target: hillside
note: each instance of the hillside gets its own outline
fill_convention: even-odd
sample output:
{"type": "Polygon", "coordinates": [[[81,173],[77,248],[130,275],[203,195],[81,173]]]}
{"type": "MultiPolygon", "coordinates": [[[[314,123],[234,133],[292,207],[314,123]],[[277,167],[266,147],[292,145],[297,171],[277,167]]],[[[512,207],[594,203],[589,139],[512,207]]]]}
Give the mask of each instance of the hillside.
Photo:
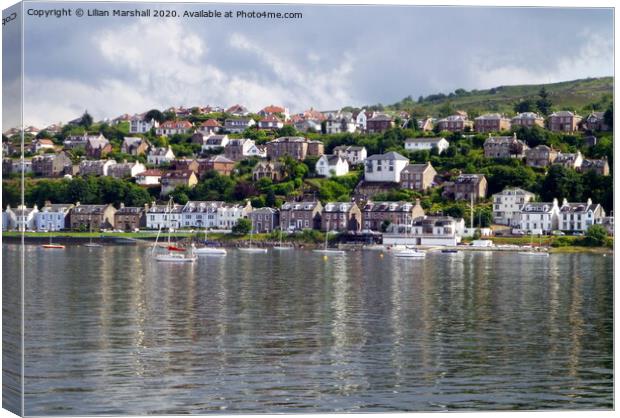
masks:
{"type": "Polygon", "coordinates": [[[419,116],[429,115],[438,116],[445,114],[449,108],[468,111],[473,116],[487,112],[497,112],[509,114],[514,114],[514,104],[520,101],[530,99],[536,102],[540,89],[544,86],[549,94],[549,98],[553,104],[552,110],[567,109],[583,112],[591,110],[592,104],[597,103],[601,104],[601,110],[605,110],[613,95],[613,77],[605,77],[603,78],[590,78],[549,84],[527,85],[501,86],[485,90],[474,90],[468,91],[460,89],[448,94],[435,94],[424,97],[422,101],[409,97],[386,107],[385,109],[413,111],[414,115],[419,116]]]}

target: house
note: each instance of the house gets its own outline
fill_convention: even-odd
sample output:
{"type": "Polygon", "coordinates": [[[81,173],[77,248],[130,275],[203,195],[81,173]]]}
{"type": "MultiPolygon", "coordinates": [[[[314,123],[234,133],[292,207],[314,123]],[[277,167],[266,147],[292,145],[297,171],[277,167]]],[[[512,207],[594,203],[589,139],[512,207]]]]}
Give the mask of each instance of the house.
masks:
{"type": "Polygon", "coordinates": [[[13,159],[11,158],[3,158],[2,165],[2,172],[3,176],[8,176],[13,173],[13,159]]]}
{"type": "Polygon", "coordinates": [[[146,211],[146,229],[158,229],[162,228],[167,229],[169,228],[174,229],[179,229],[182,225],[182,211],[185,205],[174,203],[170,206],[169,204],[159,205],[153,203],[146,211]]]}
{"type": "Polygon", "coordinates": [[[596,136],[592,135],[587,135],[583,137],[584,145],[591,147],[595,146],[598,142],[598,138],[596,136]]]}
{"type": "Polygon", "coordinates": [[[612,216],[605,216],[602,221],[602,225],[604,226],[607,231],[608,234],[612,236],[614,235],[614,217],[612,216]]]}
{"type": "Polygon", "coordinates": [[[540,145],[525,151],[526,161],[526,165],[533,167],[546,167],[552,164],[556,159],[558,155],[558,151],[551,148],[545,145],[540,145]]]}
{"type": "Polygon", "coordinates": [[[122,202],[119,209],[114,214],[114,223],[115,229],[126,231],[134,231],[138,229],[146,227],[146,210],[148,209],[148,205],[141,207],[126,207],[122,202]]]}
{"type": "Polygon", "coordinates": [[[433,149],[437,149],[437,154],[441,154],[441,153],[449,148],[449,142],[445,138],[441,137],[419,137],[417,138],[407,138],[405,141],[405,149],[412,152],[417,151],[426,150],[430,151],[433,149]]]}
{"type": "Polygon", "coordinates": [[[90,175],[95,176],[108,176],[110,167],[117,164],[115,160],[108,159],[110,160],[84,160],[79,163],[79,172],[81,176],[85,177],[90,175]]]}
{"type": "Polygon", "coordinates": [[[258,128],[261,129],[268,130],[272,130],[281,129],[284,125],[283,121],[280,120],[277,116],[273,115],[268,115],[259,120],[258,124],[258,128]]]}
{"type": "Polygon", "coordinates": [[[510,129],[511,121],[510,119],[498,113],[492,113],[479,116],[474,119],[474,130],[479,133],[486,133],[506,131],[510,129]]]}
{"type": "Polygon", "coordinates": [[[548,126],[551,131],[562,132],[574,132],[578,130],[578,126],[582,119],[582,117],[572,112],[568,111],[559,111],[551,114],[548,119],[548,126]]]}
{"type": "Polygon", "coordinates": [[[253,209],[249,200],[245,205],[237,204],[225,204],[217,208],[217,215],[218,227],[219,229],[230,230],[237,224],[238,220],[244,218],[248,218],[253,209]]]}
{"type": "Polygon", "coordinates": [[[156,134],[160,136],[166,136],[178,134],[185,134],[189,133],[193,126],[189,121],[185,120],[170,120],[162,123],[156,130],[156,134]]]}
{"type": "Polygon", "coordinates": [[[437,121],[437,126],[440,131],[463,132],[473,129],[473,123],[468,118],[467,114],[464,112],[458,112],[457,114],[448,116],[437,121]]]}
{"type": "Polygon", "coordinates": [[[289,119],[290,115],[288,108],[283,107],[279,106],[269,105],[259,111],[258,114],[259,116],[264,117],[272,115],[284,118],[284,120],[289,119]]]}
{"type": "Polygon", "coordinates": [[[39,211],[36,204],[31,208],[26,207],[25,205],[19,205],[13,210],[8,204],[6,209],[7,225],[7,230],[28,231],[32,231],[36,229],[35,220],[35,216],[39,211]]]}
{"type": "Polygon", "coordinates": [[[142,173],[146,171],[145,165],[139,162],[129,162],[129,164],[126,160],[122,163],[112,164],[108,169],[108,175],[112,177],[121,179],[124,178],[134,178],[138,174],[142,173]]]}
{"type": "Polygon", "coordinates": [[[176,170],[174,171],[170,171],[166,173],[162,176],[160,180],[161,186],[161,196],[167,196],[171,192],[177,187],[182,186],[186,186],[192,188],[198,183],[198,179],[194,171],[190,170],[176,170]]]}
{"type": "Polygon", "coordinates": [[[321,230],[325,232],[329,231],[346,232],[358,232],[361,230],[362,218],[361,211],[355,202],[327,202],[323,208],[321,219],[321,230]]]}
{"type": "Polygon", "coordinates": [[[492,195],[493,207],[493,223],[503,225],[514,227],[518,227],[519,218],[523,205],[534,199],[535,195],[532,193],[519,188],[505,188],[502,192],[492,195]]]}
{"type": "Polygon", "coordinates": [[[55,145],[51,139],[44,138],[40,138],[42,139],[34,139],[31,144],[30,148],[30,152],[34,154],[36,154],[40,152],[40,151],[53,150],[55,149],[55,145]]]}
{"type": "MultiPolygon", "coordinates": [[[[228,144],[230,140],[227,135],[211,134],[211,135],[204,137],[201,143],[202,147],[202,151],[207,151],[215,149],[221,149],[225,148],[228,144]]],[[[194,135],[200,135],[199,133],[194,135]]]]}
{"type": "Polygon", "coordinates": [[[367,151],[365,147],[361,146],[345,145],[337,146],[333,149],[333,155],[338,155],[344,158],[348,161],[350,165],[355,165],[363,163],[367,157],[367,151]]]}
{"type": "Polygon", "coordinates": [[[22,173],[27,174],[33,172],[32,159],[18,158],[20,159],[11,160],[11,166],[10,173],[22,173]]]}
{"type": "Polygon", "coordinates": [[[183,227],[208,228],[218,228],[218,209],[226,204],[222,201],[188,201],[183,207],[181,213],[181,224],[183,227]]]}
{"type": "Polygon", "coordinates": [[[362,209],[362,230],[383,231],[389,224],[403,225],[411,222],[411,220],[424,215],[424,211],[418,198],[415,203],[399,201],[401,202],[382,201],[378,202],[368,201],[362,209]]]}
{"type": "Polygon", "coordinates": [[[235,116],[245,116],[249,114],[249,113],[248,109],[244,106],[237,104],[236,104],[226,109],[225,113],[228,113],[235,116]]]}
{"type": "Polygon", "coordinates": [[[247,138],[241,138],[239,139],[230,139],[225,148],[225,156],[229,159],[235,161],[239,161],[244,159],[250,155],[250,149],[255,147],[255,141],[247,138]]]}
{"type": "Polygon", "coordinates": [[[436,184],[434,181],[437,174],[436,170],[433,167],[430,162],[423,164],[407,164],[400,174],[400,184],[401,188],[410,190],[423,191],[427,190],[436,184]]]}
{"type": "Polygon", "coordinates": [[[204,135],[217,134],[222,128],[221,124],[215,119],[208,119],[199,126],[198,131],[200,133],[204,135]]]}
{"type": "Polygon", "coordinates": [[[112,204],[92,205],[81,205],[78,201],[75,206],[71,209],[70,218],[70,228],[73,230],[79,230],[88,231],[92,230],[96,231],[102,229],[114,229],[114,215],[117,211],[112,204]]]}
{"type": "Polygon", "coordinates": [[[166,147],[156,147],[151,149],[147,157],[148,164],[156,165],[167,164],[174,160],[175,156],[170,146],[166,147]]]}
{"type": "Polygon", "coordinates": [[[538,114],[533,112],[522,112],[517,115],[511,119],[511,128],[516,129],[514,128],[522,127],[531,128],[534,126],[544,127],[544,118],[538,114]]]}
{"type": "Polygon", "coordinates": [[[69,136],[64,139],[63,144],[63,148],[67,150],[73,150],[77,148],[81,148],[85,149],[88,137],[89,136],[85,134],[83,135],[69,136]]]}
{"type": "Polygon", "coordinates": [[[523,205],[517,221],[518,228],[522,231],[532,234],[536,234],[541,235],[558,229],[559,219],[559,209],[557,199],[554,199],[553,202],[528,202],[523,205]]]}
{"type": "Polygon", "coordinates": [[[365,132],[367,127],[367,120],[368,118],[365,109],[361,109],[361,111],[355,115],[355,119],[357,130],[362,131],[360,132],[365,132]]]}
{"type": "Polygon", "coordinates": [[[452,182],[448,182],[444,183],[444,191],[442,194],[443,197],[450,198],[457,200],[477,201],[480,199],[485,197],[487,192],[487,181],[484,175],[480,174],[461,174],[452,182]]]}
{"type": "Polygon", "coordinates": [[[420,216],[401,224],[394,223],[388,226],[383,236],[383,245],[412,245],[435,246],[455,246],[459,244],[465,228],[463,218],[456,219],[449,216],[420,216]]]}
{"type": "Polygon", "coordinates": [[[580,169],[581,172],[593,171],[599,175],[606,176],[610,174],[609,165],[606,156],[602,159],[583,159],[580,169]]]}
{"type": "Polygon", "coordinates": [[[45,177],[58,177],[72,173],[72,162],[68,155],[64,151],[54,154],[46,154],[39,156],[32,157],[32,171],[35,175],[45,177]]]}
{"type": "Polygon", "coordinates": [[[365,160],[364,175],[364,180],[368,182],[392,182],[396,183],[400,182],[400,173],[409,163],[408,159],[400,154],[395,152],[389,152],[385,154],[376,154],[369,157],[365,160]]]}
{"type": "Polygon", "coordinates": [[[134,115],[129,121],[129,134],[143,134],[149,132],[153,128],[157,129],[160,125],[158,121],[154,119],[147,120],[141,115],[134,115]]]}
{"type": "Polygon", "coordinates": [[[426,118],[419,119],[417,122],[418,126],[418,130],[422,131],[423,132],[432,131],[434,127],[435,120],[434,119],[430,117],[426,117],[426,118]]]}
{"type": "Polygon", "coordinates": [[[611,129],[609,125],[605,121],[604,116],[605,112],[593,112],[587,116],[583,122],[583,126],[585,130],[592,131],[610,131],[611,129]]]}
{"type": "Polygon", "coordinates": [[[143,186],[159,185],[162,174],[161,170],[153,169],[149,169],[135,175],[136,184],[143,186]]]}
{"type": "Polygon", "coordinates": [[[584,203],[570,203],[564,198],[559,211],[559,222],[558,229],[563,231],[580,232],[586,232],[593,224],[602,224],[606,215],[604,210],[600,204],[593,204],[590,198],[584,203]]]}
{"type": "Polygon", "coordinates": [[[352,133],[356,131],[356,122],[351,113],[349,112],[343,112],[333,115],[335,114],[330,115],[326,120],[326,124],[325,131],[327,134],[346,133],[352,133]]]}
{"type": "Polygon", "coordinates": [[[296,130],[303,133],[312,132],[321,132],[322,130],[321,126],[321,122],[313,119],[302,119],[294,122],[293,125],[296,130]]]}
{"type": "Polygon", "coordinates": [[[279,137],[265,144],[267,157],[276,160],[284,156],[290,156],[295,159],[299,160],[303,160],[308,156],[315,156],[317,157],[324,154],[324,147],[322,141],[312,141],[302,137],[279,137]]]}
{"type": "Polygon", "coordinates": [[[349,171],[349,164],[347,160],[342,157],[338,155],[322,155],[317,161],[315,165],[315,170],[318,175],[326,177],[339,176],[346,175],[349,171]]]}
{"type": "MultiPolygon", "coordinates": [[[[234,169],[235,163],[236,162],[221,155],[216,155],[204,160],[204,167],[205,171],[215,171],[222,175],[230,175],[234,169]]],[[[203,170],[199,170],[199,172],[203,173],[203,170]]],[[[201,160],[199,163],[203,161],[201,160]]]]}
{"type": "Polygon", "coordinates": [[[111,120],[111,124],[113,125],[117,125],[124,122],[130,122],[132,116],[126,113],[125,113],[111,120]]]}
{"type": "Polygon", "coordinates": [[[523,158],[526,152],[529,148],[525,143],[517,138],[515,132],[512,136],[489,136],[485,141],[483,146],[486,159],[487,158],[523,158]]]}
{"type": "Polygon", "coordinates": [[[264,158],[268,157],[267,156],[266,146],[262,145],[257,145],[254,143],[252,143],[248,150],[248,157],[264,158]]]}
{"type": "Polygon", "coordinates": [[[563,153],[559,152],[553,164],[561,165],[567,168],[571,168],[576,170],[580,169],[583,161],[583,157],[580,151],[577,151],[577,153],[563,153]]]}
{"type": "Polygon", "coordinates": [[[319,201],[306,201],[298,202],[290,201],[284,203],[280,209],[280,229],[284,231],[297,231],[305,229],[320,229],[321,223],[321,216],[323,207],[319,201]]]}
{"type": "Polygon", "coordinates": [[[127,154],[135,156],[141,155],[145,155],[149,151],[150,147],[150,143],[145,138],[139,137],[124,137],[123,141],[121,145],[121,152],[127,154]]]}
{"type": "Polygon", "coordinates": [[[387,115],[379,114],[371,118],[367,119],[366,124],[366,132],[371,133],[380,133],[386,131],[394,126],[394,122],[393,118],[387,115]]]}
{"type": "Polygon", "coordinates": [[[279,210],[267,207],[262,207],[264,208],[254,209],[251,213],[250,211],[249,217],[252,223],[252,231],[255,233],[269,233],[279,228],[280,224],[279,215],[279,210]]]}
{"type": "Polygon", "coordinates": [[[254,182],[259,181],[260,179],[265,177],[270,179],[274,182],[278,182],[281,181],[285,174],[285,168],[283,163],[276,161],[270,161],[268,162],[260,162],[256,164],[252,171],[252,178],[254,182]]]}
{"type": "Polygon", "coordinates": [[[226,119],[224,123],[224,130],[231,133],[243,133],[247,129],[255,125],[257,123],[251,118],[240,118],[236,119],[226,119]]]}
{"type": "Polygon", "coordinates": [[[90,158],[94,158],[99,159],[103,158],[112,151],[112,146],[108,139],[101,134],[97,135],[93,135],[87,136],[87,138],[85,146],[86,156],[90,158]]]}

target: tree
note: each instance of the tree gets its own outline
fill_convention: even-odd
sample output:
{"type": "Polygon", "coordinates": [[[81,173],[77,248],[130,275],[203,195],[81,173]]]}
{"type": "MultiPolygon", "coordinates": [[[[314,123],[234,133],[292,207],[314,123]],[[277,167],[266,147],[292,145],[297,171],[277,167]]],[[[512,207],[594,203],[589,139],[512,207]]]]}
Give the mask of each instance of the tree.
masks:
{"type": "Polygon", "coordinates": [[[240,218],[237,222],[233,227],[232,229],[232,233],[236,235],[245,235],[249,233],[251,231],[252,227],[252,223],[249,219],[245,218],[240,218]]]}
{"type": "Polygon", "coordinates": [[[601,246],[605,245],[607,238],[607,230],[601,224],[596,224],[589,227],[584,242],[585,243],[590,246],[601,246]]]}
{"type": "Polygon", "coordinates": [[[85,111],[81,118],[79,123],[78,125],[88,128],[93,124],[93,119],[91,115],[86,111],[85,111]]]}
{"type": "Polygon", "coordinates": [[[547,91],[546,91],[545,87],[542,87],[539,93],[540,100],[537,100],[536,105],[538,109],[543,115],[547,116],[550,112],[552,104],[553,103],[549,100],[547,91]]]}
{"type": "Polygon", "coordinates": [[[513,110],[517,113],[529,112],[533,112],[536,110],[536,106],[534,102],[530,99],[525,99],[515,103],[513,110]]]}
{"type": "Polygon", "coordinates": [[[388,228],[391,224],[391,221],[388,219],[387,219],[383,221],[380,227],[382,232],[386,232],[388,228]]]}
{"type": "Polygon", "coordinates": [[[279,137],[290,136],[294,136],[298,135],[298,133],[294,126],[290,125],[285,125],[277,131],[277,136],[279,137]]]}
{"type": "Polygon", "coordinates": [[[145,114],[144,119],[148,121],[149,120],[153,119],[160,123],[164,121],[164,116],[161,111],[160,111],[156,109],[151,109],[145,114]]]}
{"type": "Polygon", "coordinates": [[[609,126],[609,130],[613,128],[613,102],[612,102],[607,109],[604,114],[604,121],[607,126],[609,126]]]}
{"type": "Polygon", "coordinates": [[[541,196],[543,200],[549,202],[556,198],[560,199],[565,197],[568,201],[577,202],[582,201],[583,188],[581,176],[573,170],[559,165],[553,165],[549,170],[543,182],[541,189],[541,196]]]}

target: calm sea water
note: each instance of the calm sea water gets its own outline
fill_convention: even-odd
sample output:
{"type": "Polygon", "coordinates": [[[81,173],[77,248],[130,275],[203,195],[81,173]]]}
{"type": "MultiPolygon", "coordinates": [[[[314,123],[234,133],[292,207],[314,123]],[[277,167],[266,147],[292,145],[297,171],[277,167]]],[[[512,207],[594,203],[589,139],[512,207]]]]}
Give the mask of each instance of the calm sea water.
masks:
{"type": "MultiPolygon", "coordinates": [[[[352,253],[324,260],[321,255],[303,251],[248,255],[231,250],[226,257],[202,257],[194,265],[166,264],[151,262],[148,248],[127,246],[92,248],[71,246],[62,252],[27,245],[25,296],[25,413],[30,415],[297,412],[350,411],[354,412],[537,409],[613,409],[613,356],[612,351],[613,289],[613,258],[586,254],[551,255],[548,259],[496,253],[429,254],[425,260],[398,259],[373,251],[352,253]]],[[[18,273],[18,245],[3,245],[4,281],[18,273]]]]}

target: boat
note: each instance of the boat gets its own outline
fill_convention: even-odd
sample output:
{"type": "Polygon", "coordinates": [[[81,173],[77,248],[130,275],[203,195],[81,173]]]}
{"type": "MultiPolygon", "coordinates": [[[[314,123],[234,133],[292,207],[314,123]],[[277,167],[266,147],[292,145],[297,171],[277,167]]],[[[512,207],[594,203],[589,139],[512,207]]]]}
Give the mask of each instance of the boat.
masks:
{"type": "MultiPolygon", "coordinates": [[[[194,253],[194,248],[193,243],[188,254],[185,249],[172,244],[171,241],[171,234],[172,226],[168,224],[168,240],[166,248],[167,253],[159,254],[155,255],[155,260],[159,262],[174,262],[191,263],[196,261],[197,257],[194,253]]],[[[152,250],[153,255],[158,247],[158,242],[161,231],[161,224],[152,250]]],[[[167,206],[168,214],[169,215],[171,214],[173,205],[173,199],[171,197],[167,206]]],[[[171,219],[168,215],[166,219],[171,219]]]]}
{"type": "Polygon", "coordinates": [[[381,244],[370,244],[369,245],[365,245],[361,248],[364,250],[373,251],[385,251],[386,249],[386,247],[381,244]]]}
{"type": "Polygon", "coordinates": [[[102,247],[102,245],[97,243],[94,243],[92,239],[92,222],[89,222],[89,235],[90,233],[89,243],[84,244],[85,247],[92,247],[90,248],[102,247]]]}
{"type": "Polygon", "coordinates": [[[325,235],[325,239],[324,248],[322,249],[316,249],[312,252],[325,254],[327,255],[331,254],[332,255],[344,255],[345,251],[344,250],[334,249],[328,249],[327,245],[328,239],[328,232],[326,232],[325,235]]]}
{"type": "Polygon", "coordinates": [[[52,243],[52,237],[50,234],[50,239],[49,244],[44,244],[43,243],[42,248],[47,249],[65,249],[65,247],[64,245],[52,243]]]}
{"type": "Polygon", "coordinates": [[[542,241],[542,237],[540,237],[538,249],[535,249],[532,244],[533,244],[533,235],[531,235],[530,250],[526,251],[521,251],[517,253],[520,255],[539,257],[549,257],[549,253],[546,251],[541,249],[540,245],[542,241]]]}
{"type": "Polygon", "coordinates": [[[279,245],[272,247],[274,250],[281,251],[292,250],[294,249],[293,246],[283,246],[282,243],[282,230],[280,230],[280,234],[279,245]]]}
{"type": "Polygon", "coordinates": [[[442,249],[441,252],[444,253],[459,253],[459,251],[455,249],[442,249]]]}
{"type": "Polygon", "coordinates": [[[253,224],[252,222],[252,227],[250,233],[249,247],[240,247],[239,250],[240,252],[251,253],[266,253],[269,251],[265,248],[252,247],[252,239],[253,229],[253,224]]]}
{"type": "Polygon", "coordinates": [[[424,258],[427,254],[423,251],[422,251],[415,249],[410,248],[406,248],[406,249],[395,252],[394,251],[394,255],[395,257],[408,258],[424,258]]]}
{"type": "MultiPolygon", "coordinates": [[[[221,248],[211,247],[207,245],[207,246],[199,248],[195,248],[194,250],[194,254],[199,255],[226,255],[227,251],[223,248],[221,248]]],[[[207,242],[207,228],[205,225],[205,242],[207,242]]]]}

